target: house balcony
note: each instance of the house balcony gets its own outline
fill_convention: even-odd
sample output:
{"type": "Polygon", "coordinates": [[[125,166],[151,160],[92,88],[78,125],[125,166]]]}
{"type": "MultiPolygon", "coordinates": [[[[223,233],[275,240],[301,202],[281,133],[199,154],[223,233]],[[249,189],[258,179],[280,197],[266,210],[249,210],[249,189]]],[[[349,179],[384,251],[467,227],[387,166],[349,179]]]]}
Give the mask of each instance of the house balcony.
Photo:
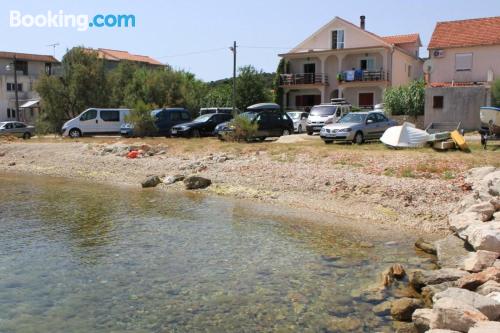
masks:
{"type": "Polygon", "coordinates": [[[347,70],[338,74],[337,77],[338,84],[341,86],[348,86],[367,85],[371,85],[375,83],[387,84],[389,80],[389,73],[385,71],[381,70],[373,71],[375,70],[347,70]]]}
{"type": "Polygon", "coordinates": [[[294,74],[280,74],[280,86],[284,86],[288,87],[293,86],[293,87],[300,86],[323,86],[328,85],[328,75],[324,73],[298,73],[294,74]]]}

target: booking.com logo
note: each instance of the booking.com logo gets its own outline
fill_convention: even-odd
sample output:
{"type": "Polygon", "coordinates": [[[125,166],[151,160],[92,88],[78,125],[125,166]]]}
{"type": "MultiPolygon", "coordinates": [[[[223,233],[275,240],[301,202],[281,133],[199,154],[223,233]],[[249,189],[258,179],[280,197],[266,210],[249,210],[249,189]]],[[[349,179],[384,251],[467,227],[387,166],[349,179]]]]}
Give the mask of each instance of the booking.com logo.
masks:
{"type": "Polygon", "coordinates": [[[136,22],[135,15],[125,14],[98,14],[91,17],[91,16],[84,14],[74,15],[76,14],[65,14],[62,9],[56,12],[49,11],[45,14],[32,15],[28,14],[23,15],[19,10],[10,10],[10,27],[23,27],[28,28],[32,27],[47,28],[75,28],[79,31],[86,31],[90,28],[124,28],[135,27],[136,22]]]}

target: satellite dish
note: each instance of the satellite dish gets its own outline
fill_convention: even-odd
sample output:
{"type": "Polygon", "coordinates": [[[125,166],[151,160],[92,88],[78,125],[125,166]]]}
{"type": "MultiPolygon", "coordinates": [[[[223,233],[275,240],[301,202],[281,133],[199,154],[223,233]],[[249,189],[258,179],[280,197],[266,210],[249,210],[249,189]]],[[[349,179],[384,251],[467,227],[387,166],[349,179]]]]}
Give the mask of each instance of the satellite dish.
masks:
{"type": "Polygon", "coordinates": [[[434,67],[431,59],[429,59],[425,61],[423,65],[423,70],[425,74],[430,74],[434,71],[434,67]]]}

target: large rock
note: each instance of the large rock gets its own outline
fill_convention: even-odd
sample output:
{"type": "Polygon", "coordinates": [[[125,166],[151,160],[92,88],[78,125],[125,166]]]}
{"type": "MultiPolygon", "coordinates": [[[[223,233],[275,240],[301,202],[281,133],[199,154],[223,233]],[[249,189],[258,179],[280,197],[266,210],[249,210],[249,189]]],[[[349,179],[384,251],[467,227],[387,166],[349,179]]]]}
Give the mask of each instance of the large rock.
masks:
{"type": "Polygon", "coordinates": [[[432,299],[434,295],[447,289],[454,286],[454,282],[445,282],[440,284],[434,285],[430,285],[423,287],[421,291],[421,295],[427,307],[432,307],[433,302],[432,299]]]}
{"type": "Polygon", "coordinates": [[[456,281],[455,286],[459,288],[462,288],[470,290],[474,290],[481,285],[489,281],[495,281],[500,283],[500,268],[494,267],[490,267],[481,272],[470,274],[466,276],[462,277],[456,281]]]}
{"type": "Polygon", "coordinates": [[[472,183],[476,183],[483,179],[485,176],[495,171],[496,171],[496,167],[492,166],[485,166],[483,167],[479,167],[468,170],[466,177],[466,181],[472,183]]]}
{"type": "Polygon", "coordinates": [[[465,230],[470,225],[475,223],[482,222],[481,215],[476,212],[463,212],[461,213],[453,214],[449,215],[448,220],[449,225],[451,230],[459,233],[465,230]]]}
{"type": "Polygon", "coordinates": [[[440,299],[445,298],[451,298],[457,300],[461,302],[469,305],[481,312],[491,320],[495,320],[500,317],[500,303],[499,303],[492,299],[474,292],[465,289],[455,288],[450,288],[442,292],[435,294],[433,300],[435,305],[440,299]]]}
{"type": "Polygon", "coordinates": [[[500,222],[494,221],[495,222],[483,223],[476,223],[469,225],[466,229],[459,233],[461,238],[467,240],[467,242],[473,246],[475,250],[484,250],[496,252],[500,252],[500,222]]]}
{"type": "Polygon", "coordinates": [[[486,282],[477,288],[476,291],[479,294],[485,296],[493,292],[500,292],[500,283],[496,281],[491,280],[486,282]]]}
{"type": "Polygon", "coordinates": [[[447,329],[462,332],[466,332],[478,322],[483,321],[487,321],[488,319],[483,313],[471,306],[454,298],[445,297],[438,300],[434,303],[433,313],[436,315],[431,319],[430,326],[433,329],[447,329]]]}
{"type": "Polygon", "coordinates": [[[464,241],[454,235],[448,235],[447,237],[436,242],[436,247],[438,260],[438,264],[440,267],[455,268],[461,268],[465,259],[470,253],[465,247],[464,241]]]}
{"type": "Polygon", "coordinates": [[[412,317],[412,321],[418,333],[423,333],[429,330],[430,328],[430,323],[433,318],[435,315],[432,309],[417,309],[413,312],[412,317]]]}
{"type": "Polygon", "coordinates": [[[418,238],[414,245],[421,250],[427,253],[432,254],[436,254],[436,246],[433,244],[424,240],[425,239],[419,238],[418,238]]]}
{"type": "Polygon", "coordinates": [[[154,187],[161,183],[159,176],[148,176],[146,179],[141,182],[141,186],[144,188],[154,187]]]}
{"type": "Polygon", "coordinates": [[[173,184],[177,182],[182,181],[186,178],[185,177],[184,175],[176,174],[178,175],[169,176],[166,178],[165,179],[163,182],[168,185],[173,184]]]}
{"type": "Polygon", "coordinates": [[[373,307],[372,310],[374,313],[375,314],[379,316],[384,316],[390,314],[391,306],[391,302],[389,301],[385,301],[373,307]]]}
{"type": "Polygon", "coordinates": [[[423,303],[420,299],[410,298],[405,297],[405,298],[398,299],[392,302],[390,311],[391,315],[395,320],[402,321],[411,321],[413,312],[417,309],[422,307],[423,303]]]}
{"type": "Polygon", "coordinates": [[[435,285],[440,284],[444,282],[455,281],[461,278],[467,277],[470,273],[454,268],[445,268],[437,270],[423,271],[418,270],[413,272],[409,275],[409,280],[411,285],[419,292],[424,286],[431,285],[435,285]]]}
{"type": "Polygon", "coordinates": [[[453,330],[443,329],[432,329],[425,332],[426,333],[461,333],[461,332],[453,330]]]}
{"type": "Polygon", "coordinates": [[[483,202],[471,206],[467,208],[465,212],[475,213],[479,213],[481,221],[484,222],[488,221],[492,218],[493,214],[495,211],[495,207],[489,202],[483,202]]]}
{"type": "Polygon", "coordinates": [[[186,189],[190,190],[195,189],[202,189],[207,187],[211,185],[211,180],[209,179],[197,176],[191,176],[185,179],[184,178],[184,182],[186,189]]]}
{"type": "Polygon", "coordinates": [[[491,299],[495,301],[496,302],[500,303],[500,292],[492,292],[487,295],[486,296],[486,297],[491,299]]]}
{"type": "Polygon", "coordinates": [[[496,321],[482,321],[477,323],[470,329],[468,333],[496,333],[500,332],[500,322],[496,321]]]}
{"type": "Polygon", "coordinates": [[[468,271],[473,272],[478,272],[489,267],[493,266],[494,262],[495,262],[499,255],[497,252],[488,251],[482,250],[477,250],[479,251],[470,253],[463,263],[463,268],[468,271]]]}

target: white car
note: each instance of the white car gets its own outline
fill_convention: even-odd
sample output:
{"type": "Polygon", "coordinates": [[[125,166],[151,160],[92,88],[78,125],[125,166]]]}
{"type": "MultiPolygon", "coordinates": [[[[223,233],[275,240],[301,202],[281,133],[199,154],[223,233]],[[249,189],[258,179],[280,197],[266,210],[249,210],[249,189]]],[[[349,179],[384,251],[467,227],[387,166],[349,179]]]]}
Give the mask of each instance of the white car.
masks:
{"type": "Polygon", "coordinates": [[[292,119],[294,127],[294,132],[299,134],[305,131],[307,124],[307,120],[309,113],[301,111],[290,111],[286,113],[289,115],[288,116],[292,119]]]}
{"type": "Polygon", "coordinates": [[[121,126],[125,123],[125,116],[129,113],[130,109],[107,109],[91,108],[84,111],[76,117],[66,122],[61,129],[63,136],[68,136],[72,138],[77,138],[84,135],[107,134],[119,134],[121,126]]]}

